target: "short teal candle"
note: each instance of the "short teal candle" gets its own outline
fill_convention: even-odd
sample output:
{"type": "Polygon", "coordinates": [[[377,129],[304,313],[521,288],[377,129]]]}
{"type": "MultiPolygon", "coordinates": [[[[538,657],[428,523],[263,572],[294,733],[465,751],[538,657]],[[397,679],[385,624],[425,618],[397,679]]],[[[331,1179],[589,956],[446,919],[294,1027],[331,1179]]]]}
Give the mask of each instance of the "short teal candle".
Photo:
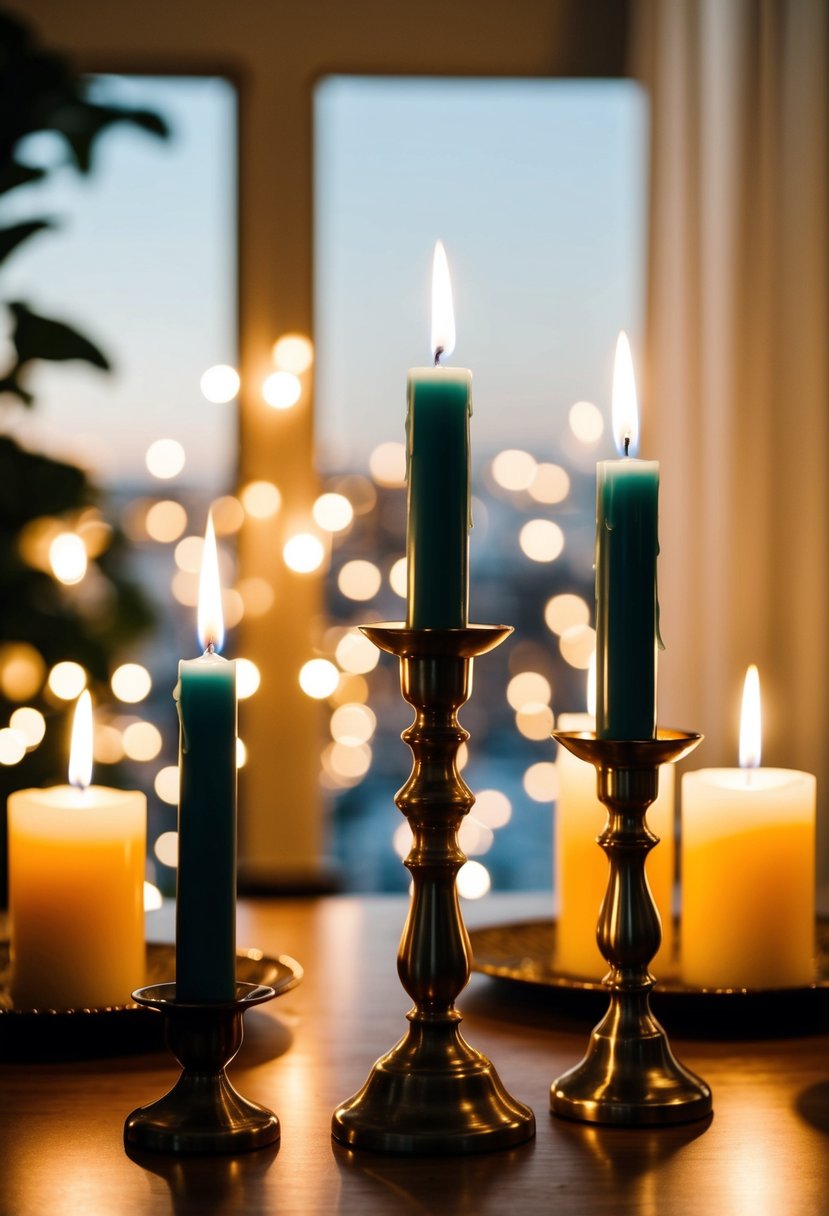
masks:
{"type": "Polygon", "coordinates": [[[437,366],[411,369],[408,378],[407,454],[408,472],[407,529],[407,625],[412,628],[460,628],[468,624],[468,541],[470,522],[469,418],[471,413],[471,373],[467,370],[437,366]]]}
{"type": "Polygon", "coordinates": [[[596,729],[599,737],[610,739],[653,739],[656,728],[656,652],[658,644],[658,612],[656,570],[658,550],[658,507],[659,463],[627,458],[600,462],[597,467],[596,575],[597,644],[596,729]]]}

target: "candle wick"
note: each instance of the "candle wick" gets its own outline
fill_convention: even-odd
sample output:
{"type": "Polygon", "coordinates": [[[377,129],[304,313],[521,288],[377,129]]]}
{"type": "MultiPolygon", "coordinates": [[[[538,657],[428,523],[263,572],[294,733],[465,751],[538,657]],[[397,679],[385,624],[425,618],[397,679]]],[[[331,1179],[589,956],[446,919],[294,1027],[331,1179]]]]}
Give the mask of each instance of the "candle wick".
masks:
{"type": "Polygon", "coordinates": [[[626,434],[623,441],[624,447],[624,456],[627,457],[629,456],[630,439],[630,435],[626,434]]]}
{"type": "Polygon", "coordinates": [[[442,346],[438,346],[435,351],[434,358],[434,365],[439,367],[441,355],[444,353],[445,348],[442,346]]]}
{"type": "Polygon", "coordinates": [[[213,641],[209,641],[207,645],[205,650],[205,654],[209,654],[211,655],[215,654],[215,649],[213,641]]]}

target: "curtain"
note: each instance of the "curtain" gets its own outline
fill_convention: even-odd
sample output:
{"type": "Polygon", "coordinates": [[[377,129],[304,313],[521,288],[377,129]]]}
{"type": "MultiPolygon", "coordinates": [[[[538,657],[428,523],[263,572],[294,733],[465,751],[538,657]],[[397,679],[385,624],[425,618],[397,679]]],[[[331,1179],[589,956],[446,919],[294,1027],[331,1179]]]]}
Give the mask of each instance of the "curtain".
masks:
{"type": "Polygon", "coordinates": [[[636,8],[633,33],[634,71],[649,90],[652,104],[649,299],[642,452],[662,460],[660,594],[665,652],[660,664],[660,722],[706,733],[691,766],[736,765],[740,699],[745,666],[758,663],[763,693],[764,763],[818,773],[820,875],[829,880],[829,320],[829,7],[824,0],[642,0],[636,8]]]}

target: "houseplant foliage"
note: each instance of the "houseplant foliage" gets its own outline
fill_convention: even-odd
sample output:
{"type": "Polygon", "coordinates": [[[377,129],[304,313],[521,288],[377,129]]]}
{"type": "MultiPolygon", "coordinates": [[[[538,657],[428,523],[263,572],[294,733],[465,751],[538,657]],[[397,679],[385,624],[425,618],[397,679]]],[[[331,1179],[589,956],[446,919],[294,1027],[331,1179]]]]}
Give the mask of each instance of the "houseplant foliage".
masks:
{"type": "MultiPolygon", "coordinates": [[[[93,689],[106,683],[114,660],[151,621],[150,605],[125,574],[126,539],[105,519],[100,494],[82,468],[24,448],[7,433],[0,436],[0,729],[6,727],[14,710],[25,704],[39,710],[47,720],[46,737],[16,764],[0,764],[0,806],[4,811],[7,793],[19,786],[65,780],[67,732],[58,728],[67,707],[51,695],[45,681],[52,665],[68,659],[84,666],[93,689]],[[49,564],[50,543],[59,532],[80,536],[89,555],[88,573],[74,586],[59,581],[49,564]]],[[[168,133],[163,119],[147,110],[99,104],[87,98],[87,84],[63,56],[42,47],[29,29],[9,14],[0,12],[0,208],[13,192],[16,199],[46,177],[52,169],[26,163],[25,140],[32,134],[49,131],[58,137],[67,163],[84,176],[94,170],[96,145],[103,131],[126,122],[160,138],[168,133]]],[[[0,308],[8,312],[10,342],[5,367],[0,360],[0,405],[7,411],[34,408],[31,372],[39,361],[82,361],[106,373],[111,365],[103,351],[65,319],[43,316],[33,304],[6,298],[0,276],[0,308]]],[[[0,224],[0,271],[22,246],[53,226],[52,219],[35,216],[0,224]]],[[[0,868],[0,889],[4,888],[4,864],[0,868]]]]}

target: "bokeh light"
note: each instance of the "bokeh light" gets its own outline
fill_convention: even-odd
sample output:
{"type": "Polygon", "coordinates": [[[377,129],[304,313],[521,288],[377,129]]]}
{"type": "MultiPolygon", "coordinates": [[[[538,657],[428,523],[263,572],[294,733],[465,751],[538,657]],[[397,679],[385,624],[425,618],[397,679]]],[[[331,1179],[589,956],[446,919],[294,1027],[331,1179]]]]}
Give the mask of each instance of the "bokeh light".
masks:
{"type": "Polygon", "coordinates": [[[151,723],[142,721],[130,723],[123,732],[123,748],[126,755],[136,761],[145,762],[156,758],[161,751],[163,742],[161,734],[157,727],[151,723]]]}
{"type": "Polygon", "coordinates": [[[489,827],[476,819],[471,813],[464,817],[458,832],[458,840],[461,850],[468,856],[482,855],[489,851],[494,840],[494,833],[489,827]]]}
{"type": "Polygon", "coordinates": [[[405,484],[406,476],[406,451],[403,442],[389,441],[377,445],[372,451],[369,457],[369,471],[377,484],[390,488],[400,487],[405,484]]]}
{"type": "Polygon", "coordinates": [[[152,680],[149,672],[143,665],[134,663],[127,663],[118,667],[113,673],[110,681],[112,690],[117,699],[126,703],[138,703],[147,697],[152,687],[152,680]]]}
{"type": "Polygon", "coordinates": [[[213,517],[214,531],[217,537],[231,536],[238,532],[244,523],[245,511],[240,500],[233,495],[223,495],[214,500],[210,505],[210,511],[213,517]]]}
{"type": "Polygon", "coordinates": [[[171,868],[176,868],[178,864],[178,832],[174,830],[162,832],[156,840],[154,846],[154,852],[157,859],[163,864],[171,868]]]}
{"type": "Polygon", "coordinates": [[[595,630],[585,624],[579,624],[568,627],[559,638],[559,648],[562,656],[568,664],[578,669],[587,670],[590,665],[591,657],[595,651],[596,643],[595,630]]]}
{"type": "Polygon", "coordinates": [[[45,717],[37,710],[31,706],[20,707],[13,711],[10,717],[10,726],[24,738],[28,750],[37,747],[44,737],[46,728],[45,717]]]}
{"type": "Polygon", "coordinates": [[[55,578],[65,585],[74,585],[82,581],[87,571],[87,550],[81,537],[72,532],[63,532],[54,537],[49,547],[49,562],[55,578]]]}
{"type": "Polygon", "coordinates": [[[303,665],[299,674],[299,685],[310,698],[322,700],[331,695],[339,681],[339,673],[335,665],[328,660],[319,658],[310,660],[303,665]]]}
{"type": "Polygon", "coordinates": [[[544,611],[545,622],[550,631],[560,636],[568,629],[574,626],[589,624],[590,609],[583,597],[570,593],[563,593],[552,597],[547,601],[544,611]]]}
{"type": "Polygon", "coordinates": [[[382,584],[382,575],[380,569],[372,562],[361,559],[356,559],[345,563],[340,570],[337,577],[337,584],[343,595],[352,600],[363,602],[370,600],[378,593],[382,584]]]}
{"type": "Polygon", "coordinates": [[[178,475],[184,468],[186,456],[182,444],[172,438],[162,438],[151,444],[146,453],[145,458],[146,467],[153,476],[163,480],[170,479],[178,475]]]}
{"type": "Polygon", "coordinates": [[[188,607],[196,607],[198,602],[199,584],[199,575],[195,572],[178,570],[173,577],[171,584],[172,593],[177,602],[188,607]]]}
{"type": "Polygon", "coordinates": [[[394,562],[389,572],[388,581],[393,592],[401,598],[405,599],[407,595],[407,557],[401,557],[394,562]]]}
{"type": "Polygon", "coordinates": [[[259,667],[252,661],[246,658],[237,658],[236,663],[236,686],[239,699],[246,699],[252,696],[259,688],[261,681],[261,673],[259,667]]]}
{"type": "Polygon", "coordinates": [[[286,333],[275,342],[272,352],[272,358],[276,368],[299,375],[306,371],[312,365],[314,358],[314,350],[313,345],[309,338],[299,333],[286,333]]]}
{"type": "Polygon", "coordinates": [[[168,765],[159,770],[154,779],[154,791],[161,801],[171,805],[177,805],[179,800],[180,780],[179,769],[177,765],[168,765]]]}
{"type": "Polygon", "coordinates": [[[262,384],[262,397],[268,405],[277,410],[287,410],[294,406],[300,398],[302,390],[301,383],[296,375],[288,371],[276,371],[268,376],[262,384]]]}
{"type": "Polygon", "coordinates": [[[570,429],[577,440],[588,445],[595,445],[602,437],[605,427],[603,416],[596,405],[587,401],[578,401],[571,406],[568,417],[570,429]]]}
{"type": "Polygon", "coordinates": [[[344,672],[359,675],[363,675],[373,670],[379,662],[379,651],[369,639],[355,628],[344,634],[338,643],[335,652],[335,659],[344,672]]]}
{"type": "Polygon", "coordinates": [[[291,537],[285,544],[283,550],[283,557],[286,565],[296,573],[310,573],[318,569],[322,564],[325,554],[324,546],[318,537],[311,533],[300,533],[291,537]]]}
{"type": "Polygon", "coordinates": [[[350,502],[345,496],[330,492],[319,496],[312,507],[312,514],[318,526],[329,532],[335,533],[345,530],[352,523],[354,512],[350,502]]]}
{"type": "Polygon", "coordinates": [[[369,692],[368,683],[362,674],[345,673],[341,677],[338,687],[331,695],[330,701],[335,706],[351,703],[365,704],[369,698],[369,692]]]}
{"type": "Polygon", "coordinates": [[[538,463],[527,493],[537,502],[545,504],[556,504],[565,500],[570,490],[570,478],[566,470],[553,463],[538,463]]]}
{"type": "Polygon", "coordinates": [[[549,562],[555,560],[564,549],[564,534],[560,526],[553,521],[542,519],[533,519],[524,524],[519,533],[519,545],[526,556],[535,562],[549,562]]]}
{"type": "Polygon", "coordinates": [[[504,489],[511,491],[520,491],[527,490],[533,482],[536,470],[536,459],[526,451],[514,449],[508,449],[500,452],[494,459],[492,463],[492,476],[497,485],[504,489]]]}
{"type": "Polygon", "coordinates": [[[338,742],[333,742],[324,749],[323,762],[326,768],[330,770],[335,777],[343,779],[349,783],[354,783],[363,778],[370,768],[372,756],[371,748],[366,744],[361,744],[354,746],[348,745],[338,742]]]}
{"type": "Polygon", "coordinates": [[[520,710],[529,703],[534,702],[549,704],[552,696],[552,688],[550,682],[543,674],[533,671],[524,671],[515,675],[508,683],[506,693],[507,699],[511,707],[515,710],[520,710]]]}
{"type": "Polygon", "coordinates": [[[196,535],[190,535],[177,542],[174,553],[174,559],[177,567],[187,573],[200,574],[204,541],[203,537],[196,535]]]}
{"type": "Polygon", "coordinates": [[[103,764],[117,764],[124,758],[125,752],[122,732],[114,725],[96,720],[94,726],[93,755],[95,762],[103,764]]]}
{"type": "Polygon", "coordinates": [[[236,741],[236,768],[239,769],[245,766],[248,757],[247,748],[242,739],[237,736],[236,741]]]}
{"type": "Polygon", "coordinates": [[[240,492],[241,501],[245,511],[251,516],[258,519],[268,519],[277,514],[281,505],[281,495],[277,486],[272,482],[265,480],[255,480],[246,484],[240,492]]]}
{"type": "Polygon", "coordinates": [[[12,766],[20,762],[26,754],[27,748],[26,738],[22,733],[10,727],[0,728],[0,765],[12,766]]]}
{"type": "Polygon", "coordinates": [[[48,679],[48,687],[55,696],[63,700],[75,700],[87,685],[87,673],[81,665],[73,661],[63,661],[58,663],[51,669],[48,679]]]}
{"type": "Polygon", "coordinates": [[[504,826],[510,821],[512,813],[512,805],[509,799],[502,791],[495,789],[484,789],[477,794],[473,809],[474,817],[481,823],[492,829],[496,829],[504,826]]]}
{"type": "Polygon", "coordinates": [[[0,645],[0,688],[5,696],[12,701],[24,701],[34,696],[40,689],[46,676],[46,664],[39,651],[29,643],[12,641],[0,645]]]}
{"type": "Polygon", "coordinates": [[[395,852],[401,859],[405,859],[411,849],[412,843],[412,832],[406,819],[395,828],[392,839],[392,846],[395,852]]]}
{"type": "Polygon", "coordinates": [[[555,801],[558,795],[558,773],[554,762],[542,761],[528,767],[523,778],[523,787],[528,797],[534,801],[542,803],[549,803],[555,801]]]}
{"type": "Polygon", "coordinates": [[[370,708],[363,704],[350,702],[339,706],[333,712],[330,723],[330,731],[334,740],[347,746],[358,746],[369,741],[373,736],[376,725],[376,716],[370,708]]]}
{"type": "Polygon", "coordinates": [[[549,706],[540,702],[527,702],[515,715],[517,729],[524,737],[533,741],[538,741],[550,739],[555,719],[549,706]]]}
{"type": "Polygon", "coordinates": [[[491,889],[491,876],[486,866],[479,862],[470,859],[459,870],[456,881],[458,893],[462,898],[473,900],[483,897],[491,889]]]}
{"type": "Polygon", "coordinates": [[[237,396],[240,386],[240,379],[238,371],[230,365],[224,364],[217,364],[207,369],[200,378],[200,389],[205,399],[212,403],[221,404],[229,402],[237,396]]]}
{"type": "Polygon", "coordinates": [[[187,525],[187,514],[185,508],[179,503],[173,500],[162,500],[152,504],[147,511],[144,523],[146,531],[150,538],[160,543],[170,543],[179,539],[182,535],[187,525]]]}
{"type": "Polygon", "coordinates": [[[163,898],[161,892],[157,886],[146,879],[143,884],[143,908],[145,912],[155,911],[160,909],[163,905],[163,898]]]}

